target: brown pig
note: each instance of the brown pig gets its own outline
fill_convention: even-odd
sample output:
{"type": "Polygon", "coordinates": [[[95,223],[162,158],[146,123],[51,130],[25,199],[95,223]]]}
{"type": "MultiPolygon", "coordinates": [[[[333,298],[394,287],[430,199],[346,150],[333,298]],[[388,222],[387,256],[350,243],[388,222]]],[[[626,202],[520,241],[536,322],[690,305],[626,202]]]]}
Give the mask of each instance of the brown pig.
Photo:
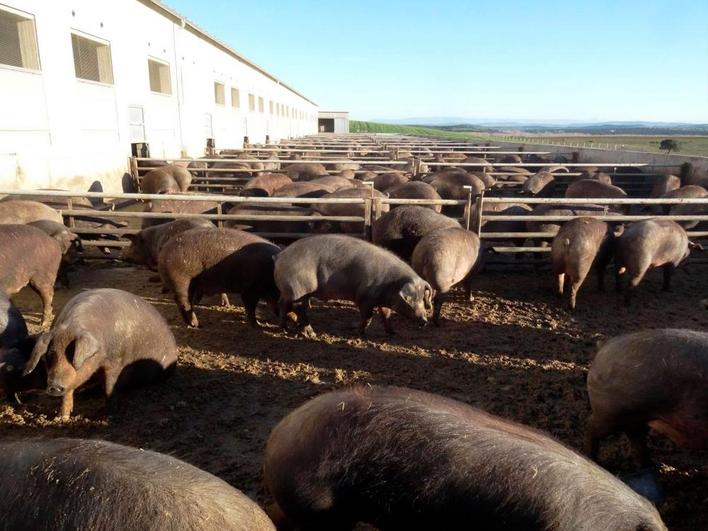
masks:
{"type": "Polygon", "coordinates": [[[68,418],[73,410],[74,391],[100,372],[103,381],[106,398],[110,399],[114,392],[123,388],[149,384],[160,380],[171,373],[177,361],[177,348],[174,337],[166,321],[154,307],[136,295],[121,290],[108,288],[83,291],[71,299],[62,310],[50,330],[39,337],[23,372],[25,376],[33,372],[43,357],[47,372],[47,394],[63,398],[60,413],[61,418],[68,418]]]}
{"type": "Polygon", "coordinates": [[[555,174],[549,171],[540,171],[524,181],[521,188],[521,194],[542,197],[549,197],[555,185],[555,174]]]}
{"type": "Polygon", "coordinates": [[[654,329],[631,333],[612,338],[603,344],[595,357],[588,374],[587,387],[592,413],[589,419],[586,437],[586,451],[592,458],[597,459],[600,440],[616,432],[624,432],[630,440],[638,465],[643,468],[651,464],[646,438],[650,428],[666,436],[679,446],[696,449],[708,449],[708,332],[680,329],[654,329]]]}
{"type": "Polygon", "coordinates": [[[476,234],[464,229],[455,227],[434,230],[426,234],[415,247],[411,262],[413,268],[422,278],[428,282],[434,291],[432,323],[438,326],[442,305],[449,291],[458,283],[464,282],[466,295],[469,300],[471,296],[471,279],[473,270],[478,263],[480,248],[480,240],[476,234]]]}
{"type": "MultiPolygon", "coordinates": [[[[391,199],[422,199],[441,200],[442,198],[435,189],[430,184],[420,181],[408,181],[388,189],[387,193],[391,199]]],[[[439,213],[442,209],[442,205],[438,204],[432,204],[428,205],[420,205],[439,213]]],[[[401,205],[391,205],[392,209],[401,205]]]]}
{"type": "Polygon", "coordinates": [[[359,331],[363,336],[370,323],[374,310],[378,307],[387,334],[393,333],[389,320],[392,309],[423,324],[427,322],[426,312],[431,304],[432,291],[429,284],[420,278],[410,266],[388,251],[359,239],[342,235],[316,235],[296,241],[281,252],[275,263],[274,276],[280,295],[279,303],[281,327],[286,329],[287,323],[286,316],[292,311],[294,302],[298,304],[298,320],[303,326],[302,333],[307,336],[315,337],[307,316],[309,298],[350,300],[357,305],[361,316],[359,331]]]}
{"type": "Polygon", "coordinates": [[[663,531],[667,530],[654,506],[611,474],[546,434],[485,412],[458,401],[412,389],[372,386],[334,391],[316,397],[289,414],[271,431],[264,454],[264,483],[276,502],[271,513],[280,529],[310,529],[333,530],[353,529],[355,524],[363,521],[382,531],[403,530],[611,531],[663,531]]]}
{"type": "Polygon", "coordinates": [[[52,302],[54,294],[54,286],[62,258],[62,250],[60,244],[53,238],[40,229],[27,225],[0,225],[0,290],[9,295],[13,295],[28,285],[41,297],[43,308],[42,326],[48,325],[52,316],[52,302]]]}
{"type": "Polygon", "coordinates": [[[294,181],[306,181],[329,175],[324,165],[319,163],[309,163],[303,162],[301,163],[295,163],[288,165],[285,170],[288,176],[294,181]]]}
{"type": "Polygon", "coordinates": [[[13,488],[0,491],[0,509],[3,515],[3,527],[9,529],[133,531],[141,530],[202,531],[275,531],[273,524],[255,502],[222,480],[183,461],[142,448],[133,448],[95,439],[73,439],[60,438],[47,440],[32,439],[0,442],[0,468],[7,477],[13,478],[13,488]]]}
{"type": "Polygon", "coordinates": [[[566,280],[570,286],[569,309],[575,309],[577,294],[591,268],[595,268],[598,275],[598,290],[604,290],[604,272],[614,250],[614,233],[609,224],[598,219],[586,217],[581,217],[567,222],[562,226],[553,240],[551,250],[552,270],[557,279],[558,295],[563,297],[566,280]]]}
{"type": "Polygon", "coordinates": [[[257,328],[256,307],[260,298],[269,303],[274,311],[278,295],[273,279],[273,267],[275,256],[281,251],[278,246],[256,235],[239,230],[226,228],[196,228],[176,235],[163,246],[158,259],[158,271],[165,287],[171,290],[184,320],[190,327],[198,327],[199,323],[193,307],[204,295],[220,293],[241,293],[249,324],[257,328]]]}
{"type": "Polygon", "coordinates": [[[25,224],[36,221],[43,220],[48,220],[63,224],[63,217],[58,211],[48,206],[36,201],[22,200],[10,200],[0,202],[0,224],[25,224]]]}
{"type": "Polygon", "coordinates": [[[293,182],[287,175],[278,173],[264,173],[264,174],[251,178],[244,186],[241,195],[249,197],[271,197],[277,189],[293,182]]]}
{"type": "Polygon", "coordinates": [[[414,249],[422,237],[433,230],[441,228],[460,227],[460,225],[456,220],[422,206],[407,205],[393,209],[374,222],[372,229],[372,242],[393,252],[405,261],[410,262],[414,249]]]}
{"type": "MultiPolygon", "coordinates": [[[[364,217],[366,210],[364,202],[355,204],[353,203],[319,203],[314,206],[319,213],[324,216],[341,216],[364,217]]],[[[362,188],[354,188],[342,189],[326,195],[322,196],[323,199],[336,199],[341,198],[364,199],[374,198],[375,199],[382,199],[387,196],[377,190],[373,190],[368,187],[362,188]]],[[[336,229],[344,233],[362,233],[364,228],[364,222],[342,221],[337,223],[336,229]]],[[[385,213],[389,211],[390,205],[381,203],[380,212],[385,213]]]]}
{"type": "Polygon", "coordinates": [[[175,165],[166,165],[154,169],[150,171],[142,178],[141,185],[141,192],[148,194],[165,194],[186,192],[191,184],[192,176],[190,172],[186,168],[175,165]]]}
{"type": "Polygon", "coordinates": [[[125,237],[131,242],[130,246],[123,250],[122,259],[132,263],[146,265],[153,270],[157,270],[159,252],[169,239],[185,231],[196,228],[215,228],[214,224],[209,220],[198,218],[181,218],[170,222],[143,229],[138,234],[126,234],[125,237]]]}
{"type": "Polygon", "coordinates": [[[656,178],[652,189],[650,195],[651,198],[657,198],[662,197],[666,194],[681,187],[681,180],[678,176],[672,175],[663,175],[656,178]]]}
{"type": "Polygon", "coordinates": [[[689,255],[691,250],[695,248],[702,250],[701,246],[689,241],[686,231],[674,221],[659,219],[651,219],[637,222],[629,226],[617,240],[616,249],[616,263],[618,278],[624,278],[625,304],[629,306],[633,292],[649,270],[658,267],[662,267],[664,278],[663,289],[667,292],[670,288],[671,277],[674,271],[689,255]]]}
{"type": "Polygon", "coordinates": [[[620,188],[611,184],[608,184],[599,180],[589,179],[584,179],[571,183],[567,188],[565,194],[565,198],[627,198],[626,192],[620,188]]]}

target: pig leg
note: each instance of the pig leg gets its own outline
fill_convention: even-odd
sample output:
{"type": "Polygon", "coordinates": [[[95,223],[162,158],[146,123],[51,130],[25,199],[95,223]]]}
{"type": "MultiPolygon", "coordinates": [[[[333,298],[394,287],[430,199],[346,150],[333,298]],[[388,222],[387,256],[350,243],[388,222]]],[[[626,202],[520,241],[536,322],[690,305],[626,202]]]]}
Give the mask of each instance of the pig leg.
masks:
{"type": "Polygon", "coordinates": [[[260,326],[256,318],[256,308],[258,303],[259,297],[257,292],[247,291],[242,293],[242,300],[244,304],[247,320],[249,325],[254,328],[259,328],[260,326]]]}
{"type": "Polygon", "coordinates": [[[360,336],[365,337],[366,335],[366,330],[370,324],[373,316],[374,307],[369,304],[363,303],[359,305],[359,309],[361,317],[359,328],[359,332],[360,336]]]}
{"type": "Polygon", "coordinates": [[[42,327],[49,325],[52,319],[52,304],[54,292],[54,280],[44,282],[33,279],[29,281],[31,289],[41,297],[43,308],[43,314],[41,324],[42,327]]]}
{"type": "Polygon", "coordinates": [[[444,301],[446,298],[446,294],[438,291],[435,295],[433,302],[433,312],[432,321],[435,326],[441,326],[440,319],[441,309],[444,301]]]}
{"type": "Polygon", "coordinates": [[[598,456],[600,440],[609,435],[615,431],[614,423],[593,412],[587,421],[584,446],[584,452],[587,456],[596,461],[598,456]]]}
{"type": "Polygon", "coordinates": [[[563,297],[565,285],[565,273],[559,273],[557,276],[557,293],[559,297],[563,297]]]}
{"type": "Polygon", "coordinates": [[[287,332],[287,328],[288,314],[292,312],[293,306],[292,302],[285,299],[281,296],[279,299],[278,304],[279,326],[285,331],[287,332]]]}
{"type": "Polygon", "coordinates": [[[73,410],[74,400],[73,393],[74,395],[74,389],[68,389],[63,396],[62,401],[60,412],[60,418],[67,421],[70,417],[73,410]]]}
{"type": "Polygon", "coordinates": [[[379,307],[378,310],[382,323],[387,334],[391,335],[395,335],[395,332],[391,326],[390,319],[393,311],[389,308],[383,307],[379,307]]]}
{"type": "Polygon", "coordinates": [[[637,464],[639,468],[645,468],[651,465],[651,461],[649,451],[647,444],[647,436],[649,429],[648,425],[644,424],[627,428],[624,430],[630,442],[635,458],[637,464]]]}
{"type": "Polygon", "coordinates": [[[225,293],[221,293],[221,306],[226,308],[230,308],[231,304],[227,294],[225,293]]]}
{"type": "Polygon", "coordinates": [[[301,333],[306,337],[311,339],[315,339],[316,335],[310,323],[307,311],[310,306],[310,296],[307,296],[301,299],[297,313],[298,320],[300,321],[302,326],[301,333]]]}
{"type": "Polygon", "coordinates": [[[673,275],[675,268],[674,264],[667,264],[663,266],[663,285],[662,287],[663,291],[671,291],[671,279],[673,275]]]}
{"type": "Polygon", "coordinates": [[[188,282],[175,283],[173,290],[175,300],[185,322],[189,327],[198,328],[199,324],[198,320],[194,311],[190,300],[194,293],[188,282]]]}

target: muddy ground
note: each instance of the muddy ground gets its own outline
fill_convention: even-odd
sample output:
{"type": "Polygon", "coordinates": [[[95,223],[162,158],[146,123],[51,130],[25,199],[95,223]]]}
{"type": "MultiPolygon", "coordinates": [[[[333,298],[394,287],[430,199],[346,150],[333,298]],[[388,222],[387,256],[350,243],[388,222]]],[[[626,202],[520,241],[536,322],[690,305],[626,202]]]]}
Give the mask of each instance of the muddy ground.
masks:
{"type": "MultiPolygon", "coordinates": [[[[677,272],[673,293],[661,292],[661,274],[655,271],[641,286],[631,311],[619,306],[616,293],[597,294],[591,278],[579,296],[579,308],[573,315],[561,307],[551,291],[552,281],[549,271],[485,272],[476,279],[474,303],[465,302],[458,291],[443,311],[444,327],[420,329],[396,317],[397,336],[387,337],[379,321],[374,320],[367,340],[355,336],[357,313],[348,303],[315,303],[310,317],[319,337],[315,341],[285,335],[275,326],[265,307],[260,312],[269,320],[260,332],[247,327],[241,307],[202,306],[197,311],[203,328],[193,331],[184,327],[171,299],[160,293],[160,285],[149,281],[150,272],[116,264],[99,263],[74,272],[72,290],[56,290],[55,313],[76,293],[84,288],[115,287],[138,293],[155,305],[169,321],[180,346],[179,368],[172,379],[156,387],[131,391],[108,413],[100,396],[78,393],[74,418],[64,423],[53,418],[59,401],[42,394],[25,398],[22,405],[0,405],[1,434],[6,438],[66,436],[100,438],[174,455],[223,478],[262,503],[268,499],[261,485],[261,455],[269,430],[289,411],[316,394],[348,384],[395,384],[442,394],[549,432],[574,448],[580,448],[588,406],[584,384],[587,368],[598,339],[640,329],[669,326],[708,330],[708,311],[699,308],[699,299],[708,295],[708,266],[693,264],[690,276],[677,272]]],[[[694,530],[708,527],[708,462],[705,454],[679,450],[661,437],[651,439],[667,500],[658,507],[671,530],[694,530]]],[[[615,474],[634,471],[627,442],[619,435],[604,445],[600,462],[615,474]]],[[[28,289],[15,298],[36,332],[39,320],[39,299],[28,289]]]]}

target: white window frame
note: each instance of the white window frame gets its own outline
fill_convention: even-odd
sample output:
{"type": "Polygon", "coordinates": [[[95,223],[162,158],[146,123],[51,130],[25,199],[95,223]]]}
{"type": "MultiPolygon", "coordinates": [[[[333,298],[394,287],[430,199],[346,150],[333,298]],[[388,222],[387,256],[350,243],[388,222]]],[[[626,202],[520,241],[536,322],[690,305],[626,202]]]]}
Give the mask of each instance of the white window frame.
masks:
{"type": "Polygon", "coordinates": [[[214,104],[221,106],[226,106],[226,86],[224,82],[218,80],[214,80],[213,84],[214,96],[214,104]],[[222,100],[220,103],[217,99],[217,86],[220,85],[222,90],[221,94],[222,100]]]}
{"type": "Polygon", "coordinates": [[[171,66],[169,62],[156,58],[152,56],[147,56],[148,64],[148,77],[150,92],[156,95],[171,97],[173,95],[172,88],[172,77],[171,66]],[[151,61],[158,64],[167,67],[169,87],[169,92],[165,92],[157,91],[153,90],[151,85],[150,78],[150,70],[149,62],[151,61]]]}
{"type": "Polygon", "coordinates": [[[106,87],[113,87],[115,84],[115,77],[113,67],[111,45],[110,41],[81,31],[73,28],[70,28],[70,37],[74,35],[81,38],[105,45],[108,47],[110,54],[110,62],[111,82],[99,81],[78,77],[75,70],[75,59],[73,55],[73,42],[72,45],[72,62],[74,66],[74,76],[77,81],[85,83],[94,84],[106,87]]]}
{"type": "Polygon", "coordinates": [[[34,42],[36,53],[37,68],[13,65],[4,63],[0,63],[0,69],[14,70],[28,73],[39,74],[42,72],[42,68],[41,59],[39,51],[39,40],[36,23],[36,18],[33,14],[19,10],[3,4],[0,4],[0,10],[19,17],[27,19],[32,21],[34,33],[34,42]]]}

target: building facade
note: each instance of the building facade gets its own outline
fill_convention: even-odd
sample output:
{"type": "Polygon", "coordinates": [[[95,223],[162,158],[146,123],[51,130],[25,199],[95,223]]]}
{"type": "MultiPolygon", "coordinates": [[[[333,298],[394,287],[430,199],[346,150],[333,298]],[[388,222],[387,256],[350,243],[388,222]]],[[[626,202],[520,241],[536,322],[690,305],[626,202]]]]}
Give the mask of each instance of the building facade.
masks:
{"type": "Polygon", "coordinates": [[[341,111],[319,111],[318,116],[318,133],[328,133],[343,134],[349,132],[349,113],[341,111]]]}
{"type": "Polygon", "coordinates": [[[252,144],[317,133],[317,105],[281,81],[155,0],[0,0],[0,187],[5,188],[52,188],[85,189],[96,179],[109,191],[118,191],[130,154],[147,152],[154,158],[203,157],[207,145],[223,148],[240,148],[246,139],[252,144]]]}

